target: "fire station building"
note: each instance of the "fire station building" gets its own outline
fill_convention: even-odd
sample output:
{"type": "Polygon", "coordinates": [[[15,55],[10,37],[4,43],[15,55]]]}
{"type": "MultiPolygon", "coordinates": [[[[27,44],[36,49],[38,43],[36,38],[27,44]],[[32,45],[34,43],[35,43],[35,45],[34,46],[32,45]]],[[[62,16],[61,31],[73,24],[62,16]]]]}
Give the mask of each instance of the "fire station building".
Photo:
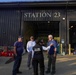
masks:
{"type": "Polygon", "coordinates": [[[64,44],[65,47],[69,45],[70,43],[73,48],[76,44],[76,1],[74,0],[23,0],[15,1],[11,0],[7,2],[0,2],[0,46],[12,46],[15,41],[16,41],[18,36],[21,35],[24,37],[24,43],[25,43],[30,39],[28,38],[32,35],[36,38],[38,37],[47,40],[47,36],[50,34],[51,34],[55,37],[53,38],[56,39],[60,44],[64,44]]]}

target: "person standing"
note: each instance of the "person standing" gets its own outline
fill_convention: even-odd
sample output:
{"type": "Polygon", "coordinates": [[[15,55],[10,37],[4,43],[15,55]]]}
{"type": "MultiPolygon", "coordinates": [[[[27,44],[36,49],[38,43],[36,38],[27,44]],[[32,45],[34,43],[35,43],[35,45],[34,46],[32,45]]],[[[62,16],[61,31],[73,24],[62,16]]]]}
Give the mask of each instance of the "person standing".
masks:
{"type": "Polygon", "coordinates": [[[32,35],[30,38],[30,41],[28,41],[27,46],[28,58],[27,66],[29,70],[30,69],[31,69],[30,65],[31,65],[32,53],[33,47],[34,47],[36,43],[35,44],[34,37],[32,35]]]}
{"type": "Polygon", "coordinates": [[[57,49],[57,45],[55,41],[56,40],[54,40],[52,35],[48,35],[48,41],[47,46],[50,46],[51,44],[51,46],[48,52],[48,67],[46,73],[50,73],[50,71],[52,75],[54,75],[56,71],[56,57],[57,53],[56,55],[57,49]]]}
{"type": "Polygon", "coordinates": [[[41,42],[42,44],[42,41],[38,39],[36,40],[36,44],[33,48],[32,53],[32,63],[34,74],[34,75],[38,75],[38,65],[39,63],[40,71],[40,75],[44,75],[44,61],[43,50],[47,50],[50,49],[50,46],[46,47],[42,46],[41,42]]]}
{"type": "Polygon", "coordinates": [[[23,46],[23,41],[21,36],[19,36],[18,39],[19,40],[14,43],[14,57],[15,61],[13,67],[13,71],[12,75],[15,75],[23,73],[19,71],[20,66],[21,64],[22,58],[22,54],[24,49],[23,48],[24,44],[23,46]]]}

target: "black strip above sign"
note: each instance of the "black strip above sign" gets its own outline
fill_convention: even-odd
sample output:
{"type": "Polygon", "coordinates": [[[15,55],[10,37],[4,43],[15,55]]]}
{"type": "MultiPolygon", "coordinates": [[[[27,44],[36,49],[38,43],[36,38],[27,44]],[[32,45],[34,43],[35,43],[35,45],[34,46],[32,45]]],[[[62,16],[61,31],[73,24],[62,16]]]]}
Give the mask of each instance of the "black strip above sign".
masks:
{"type": "Polygon", "coordinates": [[[32,11],[26,10],[26,12],[25,10],[23,15],[24,17],[24,21],[49,21],[47,20],[52,21],[54,17],[56,19],[59,20],[60,20],[61,16],[61,13],[59,9],[59,11],[57,10],[58,11],[46,10],[30,10],[32,11]]]}

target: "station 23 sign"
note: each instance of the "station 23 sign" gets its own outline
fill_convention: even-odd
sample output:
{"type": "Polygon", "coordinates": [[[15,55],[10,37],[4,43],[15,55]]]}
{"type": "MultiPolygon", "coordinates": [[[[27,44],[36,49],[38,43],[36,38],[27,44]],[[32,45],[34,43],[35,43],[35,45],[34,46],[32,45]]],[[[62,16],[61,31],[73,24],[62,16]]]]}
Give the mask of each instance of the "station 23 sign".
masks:
{"type": "Polygon", "coordinates": [[[34,20],[38,19],[41,20],[46,18],[47,19],[51,19],[52,17],[55,18],[60,18],[61,14],[58,10],[57,12],[55,11],[45,11],[47,10],[43,11],[42,10],[40,11],[32,11],[28,12],[30,11],[25,11],[24,14],[24,19],[27,19],[25,20],[30,19],[28,20],[34,19],[32,20],[36,19],[34,20]]]}

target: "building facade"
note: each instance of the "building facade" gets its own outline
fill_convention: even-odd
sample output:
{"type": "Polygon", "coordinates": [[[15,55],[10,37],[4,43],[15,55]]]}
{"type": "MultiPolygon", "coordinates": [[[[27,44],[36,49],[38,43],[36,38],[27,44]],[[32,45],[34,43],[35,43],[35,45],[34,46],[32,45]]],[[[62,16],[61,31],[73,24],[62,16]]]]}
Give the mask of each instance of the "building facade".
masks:
{"type": "Polygon", "coordinates": [[[27,41],[29,37],[29,36],[34,35],[36,37],[42,37],[44,36],[45,38],[50,34],[54,35],[54,39],[55,38],[59,41],[60,45],[61,43],[64,44],[65,48],[68,44],[72,44],[73,46],[73,48],[76,42],[75,38],[76,36],[76,2],[72,0],[68,1],[66,0],[56,1],[58,0],[53,1],[45,0],[47,1],[42,1],[32,2],[28,1],[30,2],[1,2],[0,5],[0,46],[12,46],[15,41],[16,41],[18,36],[21,35],[23,36],[25,41],[27,41]]]}

